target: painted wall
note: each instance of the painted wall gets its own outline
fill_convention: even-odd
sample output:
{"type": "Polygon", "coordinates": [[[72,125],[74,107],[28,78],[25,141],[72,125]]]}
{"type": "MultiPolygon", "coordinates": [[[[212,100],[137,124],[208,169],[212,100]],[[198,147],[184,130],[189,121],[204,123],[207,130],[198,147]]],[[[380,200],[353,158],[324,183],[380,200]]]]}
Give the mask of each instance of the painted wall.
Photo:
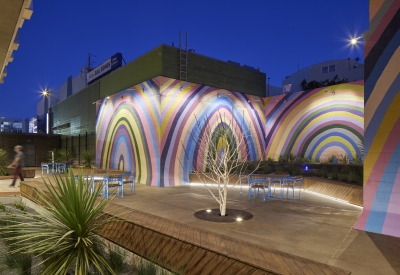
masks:
{"type": "Polygon", "coordinates": [[[400,237],[400,100],[400,0],[370,0],[370,29],[364,34],[365,40],[365,144],[364,181],[364,206],[362,214],[356,224],[356,228],[369,231],[400,237]]]}
{"type": "Polygon", "coordinates": [[[332,155],[339,157],[346,154],[351,159],[360,157],[362,153],[360,150],[363,138],[363,125],[364,121],[363,104],[363,96],[364,92],[363,81],[348,83],[301,92],[288,94],[267,98],[265,112],[266,122],[265,126],[266,132],[266,156],[276,160],[281,156],[287,157],[291,154],[298,157],[306,157],[314,161],[325,161],[332,155]]]}
{"type": "MultiPolygon", "coordinates": [[[[190,137],[190,133],[199,133],[196,139],[201,140],[206,126],[216,132],[222,124],[226,125],[233,121],[232,127],[233,141],[245,135],[247,147],[241,150],[248,153],[248,160],[256,160],[262,158],[263,152],[277,160],[280,155],[292,154],[322,160],[334,154],[338,156],[346,154],[351,157],[357,154],[361,155],[359,147],[363,134],[363,81],[356,82],[303,92],[266,98],[261,98],[236,92],[164,77],[158,77],[117,93],[98,103],[98,112],[96,126],[97,165],[101,167],[136,171],[137,179],[140,183],[156,186],[173,186],[189,183],[188,174],[193,169],[185,159],[193,159],[196,169],[202,169],[202,156],[199,152],[199,145],[190,137]],[[220,114],[224,117],[224,122],[217,121],[220,114]],[[187,156],[183,148],[186,147],[187,156]]],[[[224,141],[215,140],[223,148],[224,141]]]]}
{"type": "MultiPolygon", "coordinates": [[[[196,121],[196,117],[200,122],[207,118],[209,122],[208,126],[217,130],[216,117],[218,112],[228,120],[234,119],[236,135],[246,135],[250,154],[249,159],[260,159],[264,146],[264,133],[263,100],[259,98],[225,90],[163,77],[156,77],[151,80],[117,93],[109,98],[98,102],[99,107],[96,124],[96,146],[97,166],[105,168],[123,169],[136,171],[138,182],[155,186],[174,186],[189,182],[187,172],[192,170],[189,164],[184,162],[184,168],[179,161],[186,159],[182,144],[186,147],[191,159],[198,160],[198,149],[189,134],[198,131],[196,121]]],[[[195,166],[201,169],[201,161],[197,161],[195,166]]]]}

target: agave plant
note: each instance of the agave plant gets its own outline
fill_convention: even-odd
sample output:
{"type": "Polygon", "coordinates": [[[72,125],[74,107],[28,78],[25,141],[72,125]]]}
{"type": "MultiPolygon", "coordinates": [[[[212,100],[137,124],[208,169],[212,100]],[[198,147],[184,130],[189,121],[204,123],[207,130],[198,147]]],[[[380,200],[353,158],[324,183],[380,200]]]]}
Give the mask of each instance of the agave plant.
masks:
{"type": "MultiPolygon", "coordinates": [[[[40,274],[48,275],[67,274],[71,268],[75,270],[75,274],[81,275],[88,274],[91,267],[95,269],[102,274],[115,274],[108,262],[104,252],[106,247],[103,241],[95,232],[100,229],[107,223],[116,220],[103,213],[104,208],[109,204],[110,200],[105,198],[98,199],[98,194],[103,191],[100,183],[92,193],[90,185],[84,181],[81,175],[76,182],[71,169],[69,176],[63,177],[59,175],[54,177],[55,185],[45,180],[45,190],[36,188],[37,196],[31,200],[44,207],[37,210],[40,216],[28,213],[17,213],[17,218],[8,218],[10,224],[1,228],[0,231],[3,235],[12,236],[5,238],[11,245],[11,253],[16,254],[20,253],[39,256],[42,260],[39,264],[41,268],[40,274]]],[[[0,218],[8,219],[7,216],[0,218]]]]}
{"type": "Polygon", "coordinates": [[[7,172],[6,168],[8,159],[8,154],[5,150],[0,148],[0,176],[5,175],[6,175],[6,170],[7,172]]]}
{"type": "Polygon", "coordinates": [[[84,150],[81,154],[84,161],[85,167],[87,168],[91,168],[93,163],[95,159],[95,151],[93,150],[84,150]]]}
{"type": "Polygon", "coordinates": [[[73,151],[68,149],[60,149],[59,152],[60,158],[65,162],[69,162],[74,159],[75,155],[73,151]]]}

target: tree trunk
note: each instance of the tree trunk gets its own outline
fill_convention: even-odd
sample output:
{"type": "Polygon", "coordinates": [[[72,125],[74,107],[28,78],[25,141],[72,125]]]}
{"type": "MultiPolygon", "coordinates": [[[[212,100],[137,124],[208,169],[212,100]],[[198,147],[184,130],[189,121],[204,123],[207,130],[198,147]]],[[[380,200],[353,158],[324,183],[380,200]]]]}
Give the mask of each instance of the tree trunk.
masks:
{"type": "Polygon", "coordinates": [[[223,188],[223,192],[222,196],[224,197],[221,198],[220,211],[221,216],[225,216],[226,214],[226,209],[227,195],[228,189],[226,185],[226,183],[223,188]]]}

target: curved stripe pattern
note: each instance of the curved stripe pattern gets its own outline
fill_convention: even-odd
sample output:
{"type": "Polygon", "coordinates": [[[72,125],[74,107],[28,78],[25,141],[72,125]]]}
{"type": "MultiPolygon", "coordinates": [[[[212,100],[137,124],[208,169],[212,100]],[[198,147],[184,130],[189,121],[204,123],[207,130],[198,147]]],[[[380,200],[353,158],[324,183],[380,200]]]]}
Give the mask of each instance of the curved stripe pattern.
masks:
{"type": "Polygon", "coordinates": [[[244,136],[246,146],[241,147],[241,154],[246,156],[249,152],[248,160],[255,160],[260,158],[265,147],[264,134],[263,99],[236,92],[224,90],[202,85],[170,79],[162,78],[160,89],[162,96],[161,112],[162,116],[162,124],[161,128],[163,133],[161,143],[162,150],[161,157],[161,168],[163,180],[163,186],[173,186],[188,183],[188,173],[193,170],[188,160],[193,161],[194,169],[203,169],[204,157],[199,148],[205,145],[196,141],[201,140],[207,129],[211,129],[216,143],[220,143],[220,151],[226,150],[226,142],[216,139],[215,134],[221,126],[218,116],[223,116],[223,126],[234,125],[231,129],[232,135],[229,142],[236,143],[244,136]],[[182,148],[186,148],[187,156],[182,148]],[[189,135],[194,133],[194,138],[189,135]]]}
{"type": "Polygon", "coordinates": [[[96,124],[96,154],[98,166],[105,168],[129,170],[136,173],[136,180],[140,183],[156,186],[159,186],[159,146],[160,104],[157,95],[158,88],[152,81],[148,81],[139,85],[115,94],[108,99],[103,100],[99,109],[96,124]]]}
{"type": "Polygon", "coordinates": [[[400,52],[400,30],[398,22],[400,21],[400,1],[386,0],[370,0],[370,29],[366,32],[365,51],[365,109],[366,113],[365,128],[365,145],[364,178],[364,206],[363,211],[355,227],[359,229],[400,237],[400,130],[400,70],[399,66],[400,52]]]}
{"type": "Polygon", "coordinates": [[[292,154],[298,157],[308,157],[314,161],[318,159],[325,162],[331,155],[343,154],[347,154],[351,160],[356,155],[361,156],[360,145],[363,138],[363,123],[364,119],[363,106],[363,81],[354,82],[316,89],[292,94],[288,94],[274,97],[267,103],[266,112],[266,122],[265,126],[267,135],[266,140],[266,155],[276,160],[281,156],[288,156],[292,154]],[[331,95],[333,90],[336,95],[331,95]],[[339,153],[338,148],[342,148],[339,153]],[[328,149],[332,146],[332,150],[328,149]]]}

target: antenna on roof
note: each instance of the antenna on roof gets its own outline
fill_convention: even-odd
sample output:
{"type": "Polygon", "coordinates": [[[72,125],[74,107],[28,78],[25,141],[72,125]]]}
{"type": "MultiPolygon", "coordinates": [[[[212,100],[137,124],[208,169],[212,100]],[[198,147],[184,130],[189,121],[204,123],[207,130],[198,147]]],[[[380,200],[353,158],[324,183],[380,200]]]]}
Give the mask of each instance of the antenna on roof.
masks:
{"type": "Polygon", "coordinates": [[[91,67],[92,63],[96,63],[93,61],[91,61],[91,59],[92,55],[94,57],[98,57],[92,54],[88,53],[88,63],[87,68],[88,66],[88,70],[89,72],[92,68],[91,67]]]}

